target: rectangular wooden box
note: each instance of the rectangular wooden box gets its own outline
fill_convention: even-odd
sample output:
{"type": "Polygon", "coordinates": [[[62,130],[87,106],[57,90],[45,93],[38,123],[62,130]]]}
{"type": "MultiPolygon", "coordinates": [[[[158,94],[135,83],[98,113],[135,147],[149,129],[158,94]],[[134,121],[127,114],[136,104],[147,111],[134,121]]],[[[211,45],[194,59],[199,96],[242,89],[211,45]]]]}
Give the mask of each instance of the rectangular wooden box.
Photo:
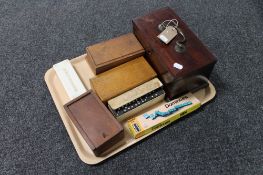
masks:
{"type": "MultiPolygon", "coordinates": [[[[146,58],[155,70],[157,72],[158,76],[163,83],[166,91],[167,98],[172,99],[185,92],[192,90],[187,87],[196,87],[193,89],[197,90],[199,88],[195,86],[197,85],[190,86],[192,78],[197,82],[193,76],[198,75],[209,76],[217,60],[215,58],[212,54],[188,27],[172,9],[167,7],[152,12],[144,16],[138,17],[132,20],[133,24],[133,30],[136,37],[140,41],[144,48],[146,52],[146,58]],[[158,25],[162,23],[165,20],[169,20],[171,19],[177,19],[179,23],[179,27],[183,32],[186,38],[186,51],[182,53],[177,53],[175,49],[176,41],[181,39],[179,34],[167,45],[160,40],[157,36],[162,32],[158,30],[158,25]],[[174,67],[174,63],[178,63],[184,67],[181,70],[174,67]]],[[[206,84],[205,82],[201,82],[200,87],[206,84]]]]}
{"type": "Polygon", "coordinates": [[[93,71],[95,75],[101,73],[133,59],[144,55],[144,49],[133,33],[129,33],[119,37],[106,41],[90,46],[86,48],[87,54],[87,55],[86,59],[93,71]]]}
{"type": "Polygon", "coordinates": [[[145,59],[144,57],[140,57],[133,60],[114,68],[103,73],[91,79],[90,80],[90,81],[92,88],[97,94],[104,103],[105,103],[109,100],[123,93],[144,83],[152,79],[157,76],[155,71],[153,69],[145,59]]]}
{"type": "Polygon", "coordinates": [[[119,123],[100,100],[94,92],[88,91],[79,97],[71,101],[64,105],[64,108],[71,120],[74,124],[86,142],[94,153],[94,154],[98,156],[106,150],[110,148],[115,144],[119,142],[123,139],[124,135],[123,128],[119,123]]]}

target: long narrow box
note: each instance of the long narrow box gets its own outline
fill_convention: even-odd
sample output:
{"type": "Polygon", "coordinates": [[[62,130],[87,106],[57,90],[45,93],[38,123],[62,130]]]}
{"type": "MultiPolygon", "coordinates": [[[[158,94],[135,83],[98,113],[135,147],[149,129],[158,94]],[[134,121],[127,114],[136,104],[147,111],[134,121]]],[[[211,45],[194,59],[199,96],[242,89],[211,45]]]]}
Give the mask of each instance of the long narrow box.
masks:
{"type": "Polygon", "coordinates": [[[190,113],[200,107],[201,105],[200,101],[190,93],[187,94],[160,106],[160,107],[150,110],[146,113],[138,116],[129,120],[128,122],[128,126],[131,133],[134,138],[138,138],[156,130],[169,124],[181,117],[189,113],[190,113]]]}
{"type": "Polygon", "coordinates": [[[53,67],[63,86],[70,99],[73,99],[85,93],[86,92],[86,88],[85,88],[77,74],[74,69],[69,60],[65,60],[63,61],[58,63],[54,65],[53,66],[53,67]]]}
{"type": "Polygon", "coordinates": [[[111,147],[115,144],[119,142],[123,139],[124,135],[123,127],[119,123],[100,100],[94,92],[89,91],[84,94],[73,100],[63,106],[71,120],[79,131],[82,136],[96,156],[98,156],[111,147]]]}
{"type": "Polygon", "coordinates": [[[113,98],[146,82],[156,77],[156,73],[146,60],[145,61],[144,57],[140,57],[133,60],[114,68],[103,73],[89,80],[93,89],[104,103],[113,98]]]}
{"type": "Polygon", "coordinates": [[[162,84],[158,78],[155,78],[143,84],[112,99],[108,101],[108,106],[114,115],[118,120],[119,121],[121,121],[129,117],[146,108],[159,102],[164,99],[165,93],[163,89],[163,85],[162,84]]]}
{"type": "MultiPolygon", "coordinates": [[[[183,93],[186,93],[193,90],[186,87],[193,87],[187,85],[192,82],[187,81],[187,82],[181,81],[193,76],[200,75],[207,77],[209,76],[217,60],[214,56],[189,28],[179,16],[170,8],[166,7],[151,12],[143,16],[138,17],[133,20],[133,31],[135,35],[145,49],[146,53],[145,56],[146,58],[157,73],[159,78],[164,85],[166,91],[166,95],[170,100],[178,96],[183,93]],[[175,49],[178,40],[182,40],[182,36],[178,33],[176,37],[168,44],[163,43],[157,36],[161,33],[158,26],[165,20],[170,20],[175,18],[178,22],[178,26],[181,30],[185,36],[186,40],[185,47],[185,51],[179,52],[175,49]],[[177,90],[179,85],[181,88],[177,90]]],[[[200,84],[200,88],[204,87],[205,82],[200,84]]],[[[193,86],[197,90],[196,86],[193,86]]]]}
{"type": "Polygon", "coordinates": [[[131,60],[144,55],[144,49],[133,33],[129,33],[116,38],[115,38],[90,46],[86,48],[87,54],[86,59],[92,69],[95,75],[103,72],[120,65],[131,60]]]}

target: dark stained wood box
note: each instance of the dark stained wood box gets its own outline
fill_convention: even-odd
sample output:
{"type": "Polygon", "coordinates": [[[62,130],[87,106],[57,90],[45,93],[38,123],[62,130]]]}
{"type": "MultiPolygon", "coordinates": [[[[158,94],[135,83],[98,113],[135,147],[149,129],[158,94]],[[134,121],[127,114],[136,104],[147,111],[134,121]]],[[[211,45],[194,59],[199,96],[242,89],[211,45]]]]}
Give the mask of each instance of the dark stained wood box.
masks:
{"type": "Polygon", "coordinates": [[[114,117],[100,100],[94,92],[89,91],[73,100],[63,106],[71,120],[74,124],[84,139],[96,156],[98,156],[119,142],[124,138],[124,131],[122,126],[114,117]]]}
{"type": "MultiPolygon", "coordinates": [[[[138,17],[132,20],[133,24],[133,32],[144,48],[146,52],[145,56],[147,60],[157,72],[158,76],[163,83],[167,94],[167,98],[172,99],[179,95],[184,91],[192,91],[186,87],[189,87],[189,80],[191,80],[193,76],[198,75],[203,75],[209,77],[217,60],[213,55],[196,36],[172,9],[167,7],[152,12],[144,16],[138,17]],[[175,48],[176,42],[182,36],[178,35],[167,45],[160,40],[157,36],[161,33],[158,29],[158,25],[165,20],[174,19],[174,18],[178,20],[179,24],[179,28],[182,30],[186,38],[187,42],[185,43],[186,47],[186,51],[182,53],[176,52],[175,48]],[[174,63],[178,63],[184,66],[182,70],[174,68],[174,63]],[[181,87],[182,86],[184,90],[183,89],[177,91],[178,81],[181,87]],[[181,85],[185,83],[185,87],[181,85]],[[184,82],[185,78],[188,80],[184,82]]],[[[199,88],[195,88],[195,90],[199,88]]]]}

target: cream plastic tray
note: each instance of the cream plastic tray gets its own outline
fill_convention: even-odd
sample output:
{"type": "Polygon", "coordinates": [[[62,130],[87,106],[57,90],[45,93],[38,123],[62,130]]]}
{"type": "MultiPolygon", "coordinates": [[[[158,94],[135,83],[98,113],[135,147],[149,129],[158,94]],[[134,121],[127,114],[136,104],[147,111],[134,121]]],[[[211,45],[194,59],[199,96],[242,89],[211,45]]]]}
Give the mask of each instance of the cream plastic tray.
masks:
{"type": "MultiPolygon", "coordinates": [[[[125,120],[122,124],[124,127],[125,136],[121,144],[122,145],[113,146],[112,150],[109,150],[99,157],[95,156],[76,128],[75,127],[66,113],[62,106],[70,100],[65,91],[56,74],[54,69],[52,68],[46,72],[45,77],[44,77],[49,90],[59,113],[68,133],[77,152],[79,156],[82,161],[88,164],[96,164],[112,156],[130,146],[138,142],[148,136],[159,130],[159,129],[138,139],[134,139],[130,134],[127,127],[127,123],[125,120]]],[[[83,83],[87,89],[90,89],[90,84],[89,79],[95,76],[88,65],[85,60],[85,54],[71,60],[71,62],[83,83]]],[[[214,87],[209,80],[209,87],[200,90],[194,93],[193,95],[200,100],[201,104],[202,105],[206,103],[215,97],[216,92],[214,87]]],[[[160,103],[150,108],[152,109],[165,102],[160,103]]],[[[145,110],[140,113],[146,112],[145,110]]],[[[204,76],[203,78],[207,80],[204,76]]]]}

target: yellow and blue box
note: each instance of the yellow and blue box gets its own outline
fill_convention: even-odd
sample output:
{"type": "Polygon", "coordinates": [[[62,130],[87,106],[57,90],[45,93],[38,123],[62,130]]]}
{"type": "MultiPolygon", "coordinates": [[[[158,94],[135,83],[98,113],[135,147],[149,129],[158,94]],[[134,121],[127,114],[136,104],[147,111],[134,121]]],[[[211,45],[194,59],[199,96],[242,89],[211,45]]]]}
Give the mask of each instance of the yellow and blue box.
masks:
{"type": "Polygon", "coordinates": [[[189,113],[190,113],[200,107],[201,105],[200,101],[194,96],[190,93],[187,94],[169,102],[161,104],[161,105],[141,115],[137,116],[133,118],[128,121],[128,127],[131,133],[134,138],[138,138],[143,136],[169,124],[183,116],[189,113]]]}

